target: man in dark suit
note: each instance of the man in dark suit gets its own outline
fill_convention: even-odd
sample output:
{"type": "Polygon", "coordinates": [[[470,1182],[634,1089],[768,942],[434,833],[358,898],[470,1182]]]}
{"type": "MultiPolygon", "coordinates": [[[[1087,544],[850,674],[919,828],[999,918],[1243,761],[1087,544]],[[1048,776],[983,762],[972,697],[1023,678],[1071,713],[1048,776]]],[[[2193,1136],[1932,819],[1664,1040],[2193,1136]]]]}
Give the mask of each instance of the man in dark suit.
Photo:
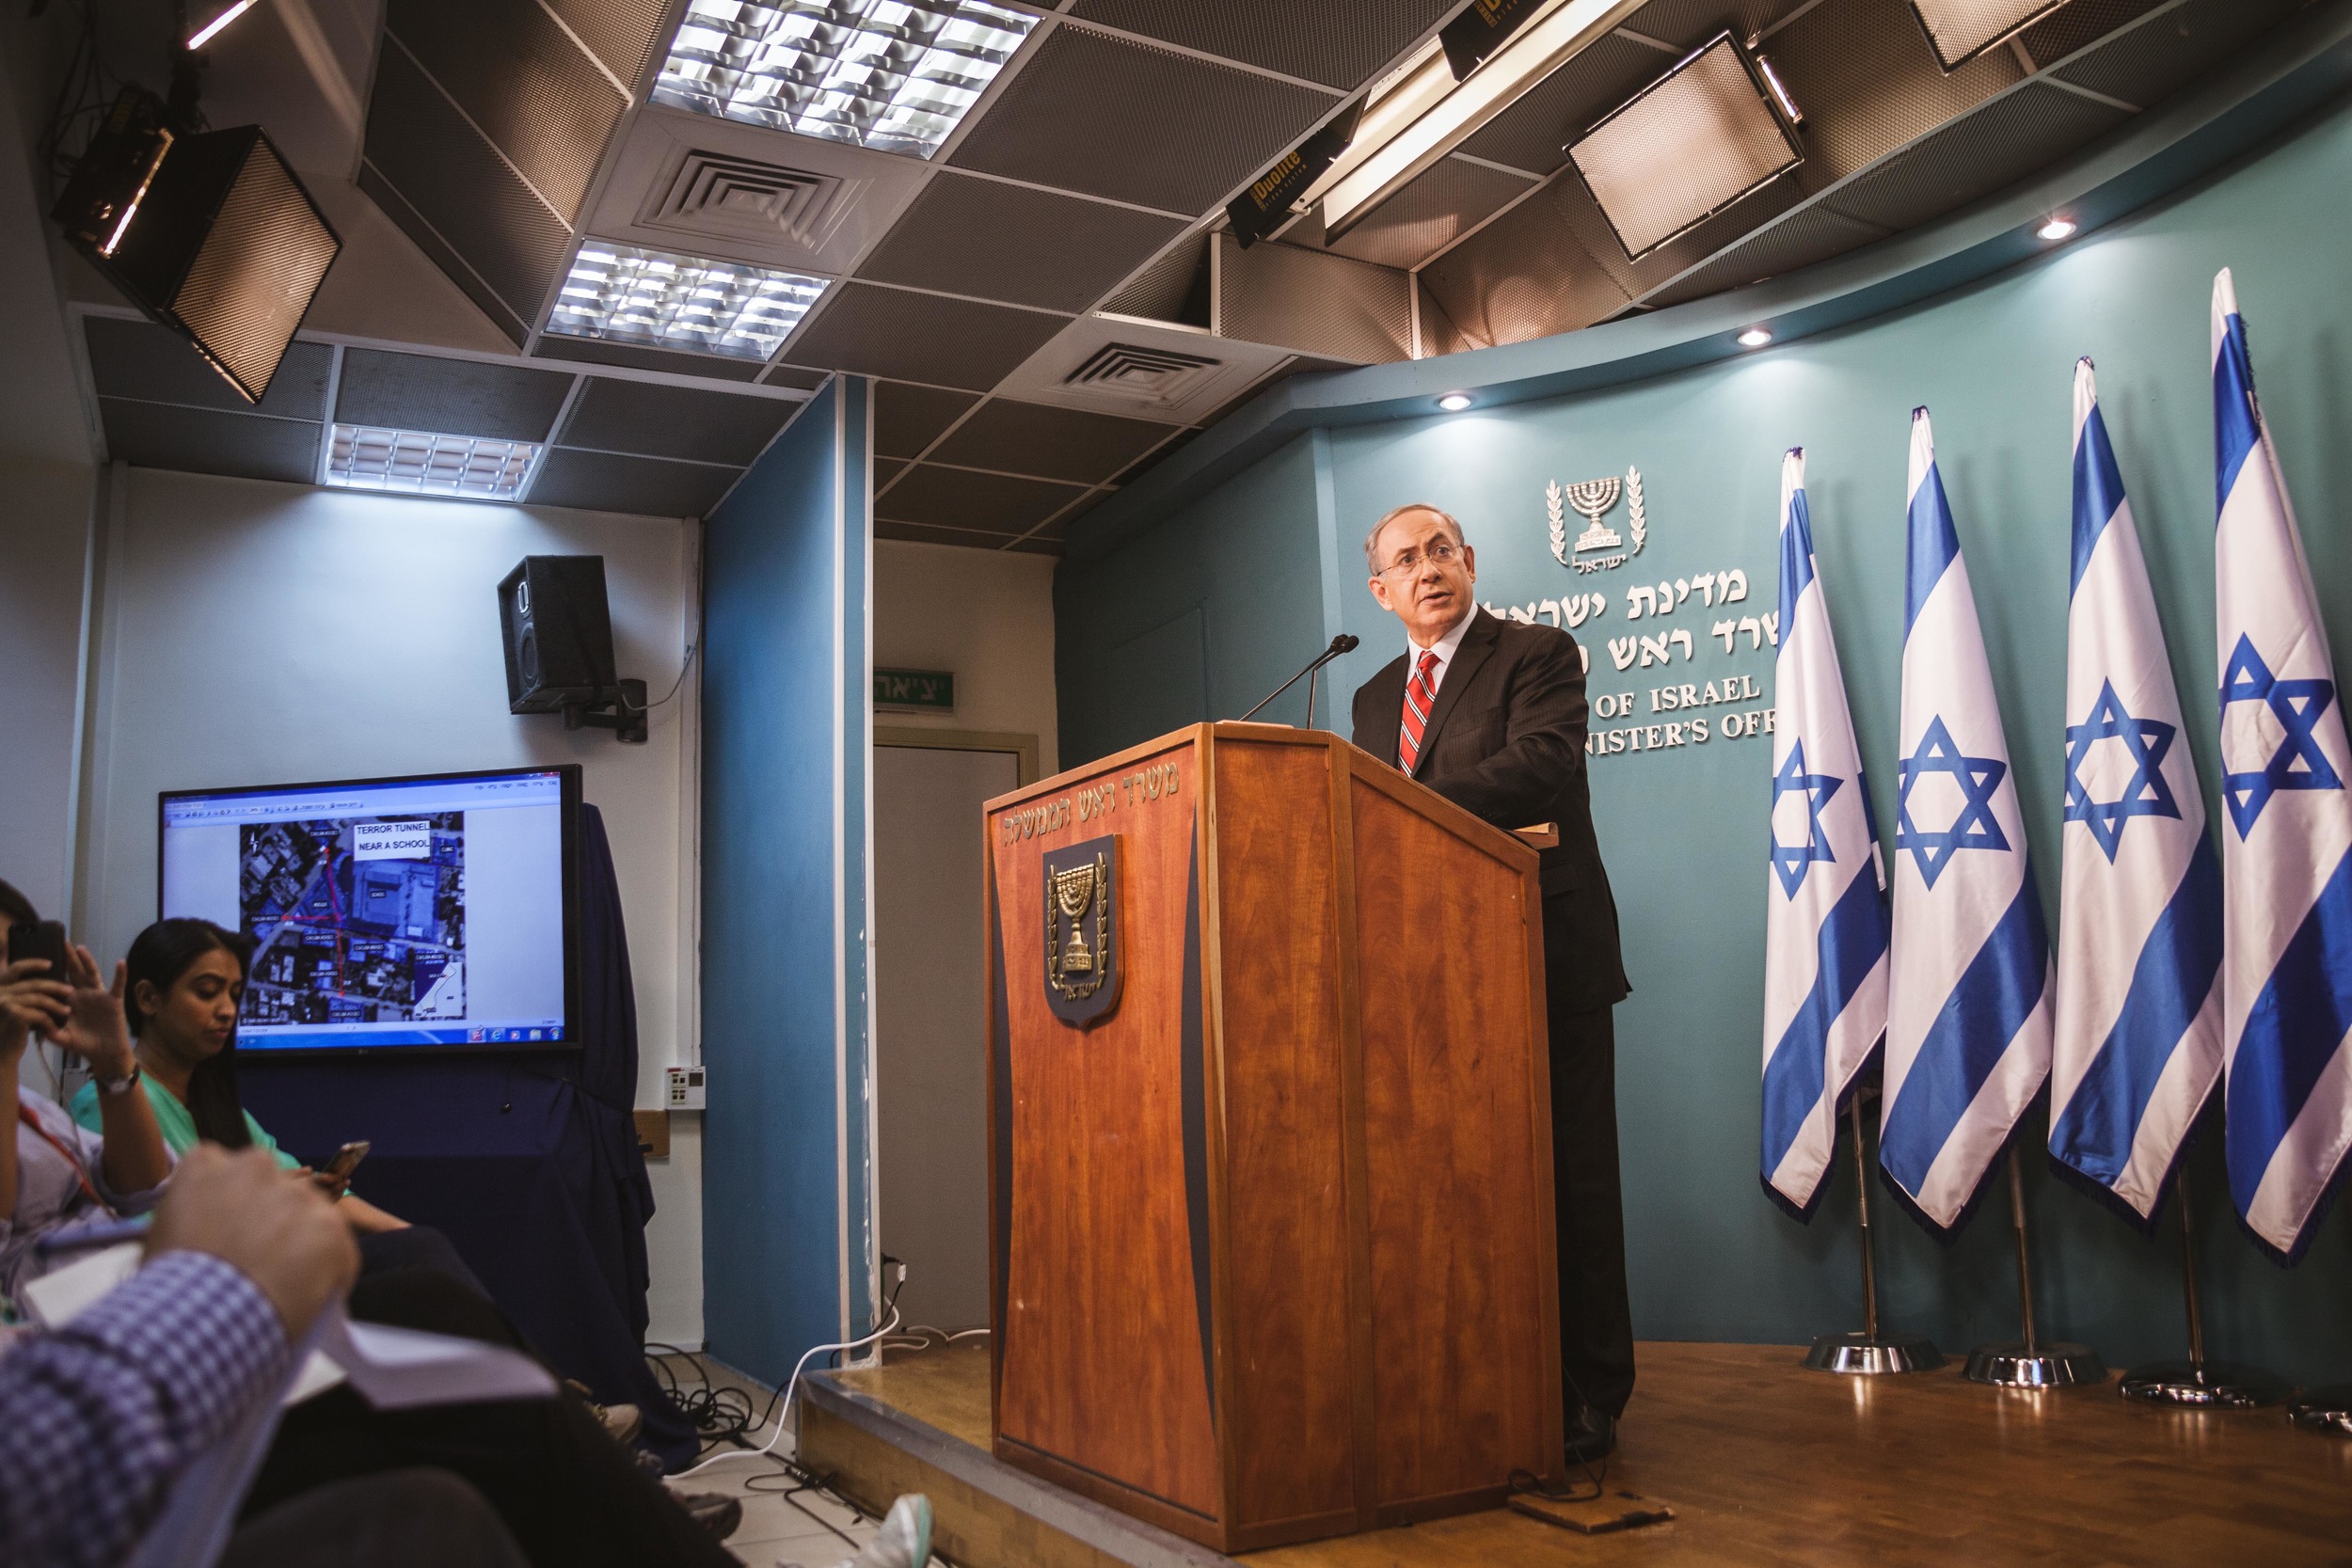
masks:
{"type": "Polygon", "coordinates": [[[1613,1006],[1627,994],[1613,896],[1591,819],[1584,752],[1588,706],[1581,657],[1573,637],[1555,626],[1507,623],[1476,609],[1474,557],[1456,520],[1434,507],[1409,504],[1385,515],[1365,541],[1371,592],[1405,626],[1409,648],[1355,692],[1352,739],[1483,819],[1507,830],[1556,822],[1560,843],[1540,855],[1549,1019],[1565,1402],[1568,1449],[1588,1460],[1608,1452],[1635,1379],[1625,1268],[1614,1099],[1613,1006]]]}

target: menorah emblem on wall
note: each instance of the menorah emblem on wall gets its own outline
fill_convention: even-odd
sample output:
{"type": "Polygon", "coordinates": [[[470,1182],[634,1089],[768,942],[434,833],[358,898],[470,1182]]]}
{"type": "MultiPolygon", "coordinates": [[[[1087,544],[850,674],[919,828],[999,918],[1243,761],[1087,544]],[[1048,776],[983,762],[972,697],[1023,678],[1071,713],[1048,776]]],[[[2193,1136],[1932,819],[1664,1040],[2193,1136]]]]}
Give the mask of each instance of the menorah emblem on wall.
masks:
{"type": "Polygon", "coordinates": [[[1627,553],[1597,554],[1593,552],[1623,552],[1621,535],[1602,521],[1622,497],[1628,503],[1631,553],[1639,554],[1645,543],[1646,518],[1642,480],[1638,467],[1629,467],[1622,480],[1615,476],[1569,483],[1549,483],[1546,488],[1546,514],[1551,551],[1561,564],[1587,574],[1624,564],[1627,553]],[[1587,525],[1570,546],[1565,518],[1571,508],[1587,525]]]}
{"type": "Polygon", "coordinates": [[[1621,493],[1621,482],[1615,475],[1604,479],[1573,483],[1565,487],[1565,498],[1572,508],[1587,520],[1588,526],[1579,536],[1574,548],[1578,551],[1618,547],[1622,543],[1621,535],[1602,523],[1601,518],[1615,506],[1621,493]]]}

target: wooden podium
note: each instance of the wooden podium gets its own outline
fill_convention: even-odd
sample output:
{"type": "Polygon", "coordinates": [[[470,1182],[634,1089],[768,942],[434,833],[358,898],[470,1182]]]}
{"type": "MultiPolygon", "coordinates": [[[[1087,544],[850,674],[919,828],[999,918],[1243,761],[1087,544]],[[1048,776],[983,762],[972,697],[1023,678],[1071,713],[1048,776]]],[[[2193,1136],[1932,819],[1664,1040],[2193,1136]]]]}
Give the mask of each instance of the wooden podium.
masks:
{"type": "Polygon", "coordinates": [[[1498,1505],[1513,1469],[1559,1481],[1563,1450],[1540,903],[1535,851],[1327,732],[1227,722],[1189,728],[992,801],[987,805],[993,1450],[1003,1461],[1219,1550],[1245,1550],[1498,1505]]]}

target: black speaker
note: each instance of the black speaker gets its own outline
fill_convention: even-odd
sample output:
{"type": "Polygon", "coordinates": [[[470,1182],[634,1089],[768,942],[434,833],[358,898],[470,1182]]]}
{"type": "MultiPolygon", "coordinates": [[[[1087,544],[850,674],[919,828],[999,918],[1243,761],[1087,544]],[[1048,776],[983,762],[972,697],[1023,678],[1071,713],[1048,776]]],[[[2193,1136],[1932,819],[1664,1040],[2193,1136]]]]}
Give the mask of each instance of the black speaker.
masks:
{"type": "Polygon", "coordinates": [[[53,213],[72,245],[151,318],[184,336],[249,402],[261,401],[313,295],[340,249],[340,240],[259,125],[194,134],[174,134],[164,103],[141,87],[125,87],[81,157],[53,213]]]}
{"type": "Polygon", "coordinates": [[[603,560],[600,556],[528,556],[500,583],[498,592],[503,636],[507,685],[511,713],[551,713],[610,703],[619,695],[603,560]]]}

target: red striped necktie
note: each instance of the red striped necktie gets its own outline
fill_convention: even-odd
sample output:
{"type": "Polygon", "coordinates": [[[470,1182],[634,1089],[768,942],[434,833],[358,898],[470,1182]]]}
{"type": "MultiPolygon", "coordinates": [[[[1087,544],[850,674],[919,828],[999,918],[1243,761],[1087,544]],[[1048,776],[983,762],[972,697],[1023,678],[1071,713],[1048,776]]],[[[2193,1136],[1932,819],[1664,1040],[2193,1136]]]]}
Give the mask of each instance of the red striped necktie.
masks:
{"type": "Polygon", "coordinates": [[[1409,775],[1414,771],[1428,721],[1435,704],[1434,674],[1440,660],[1433,649],[1422,653],[1406,691],[1403,713],[1399,752],[1399,769],[1409,775]]]}

